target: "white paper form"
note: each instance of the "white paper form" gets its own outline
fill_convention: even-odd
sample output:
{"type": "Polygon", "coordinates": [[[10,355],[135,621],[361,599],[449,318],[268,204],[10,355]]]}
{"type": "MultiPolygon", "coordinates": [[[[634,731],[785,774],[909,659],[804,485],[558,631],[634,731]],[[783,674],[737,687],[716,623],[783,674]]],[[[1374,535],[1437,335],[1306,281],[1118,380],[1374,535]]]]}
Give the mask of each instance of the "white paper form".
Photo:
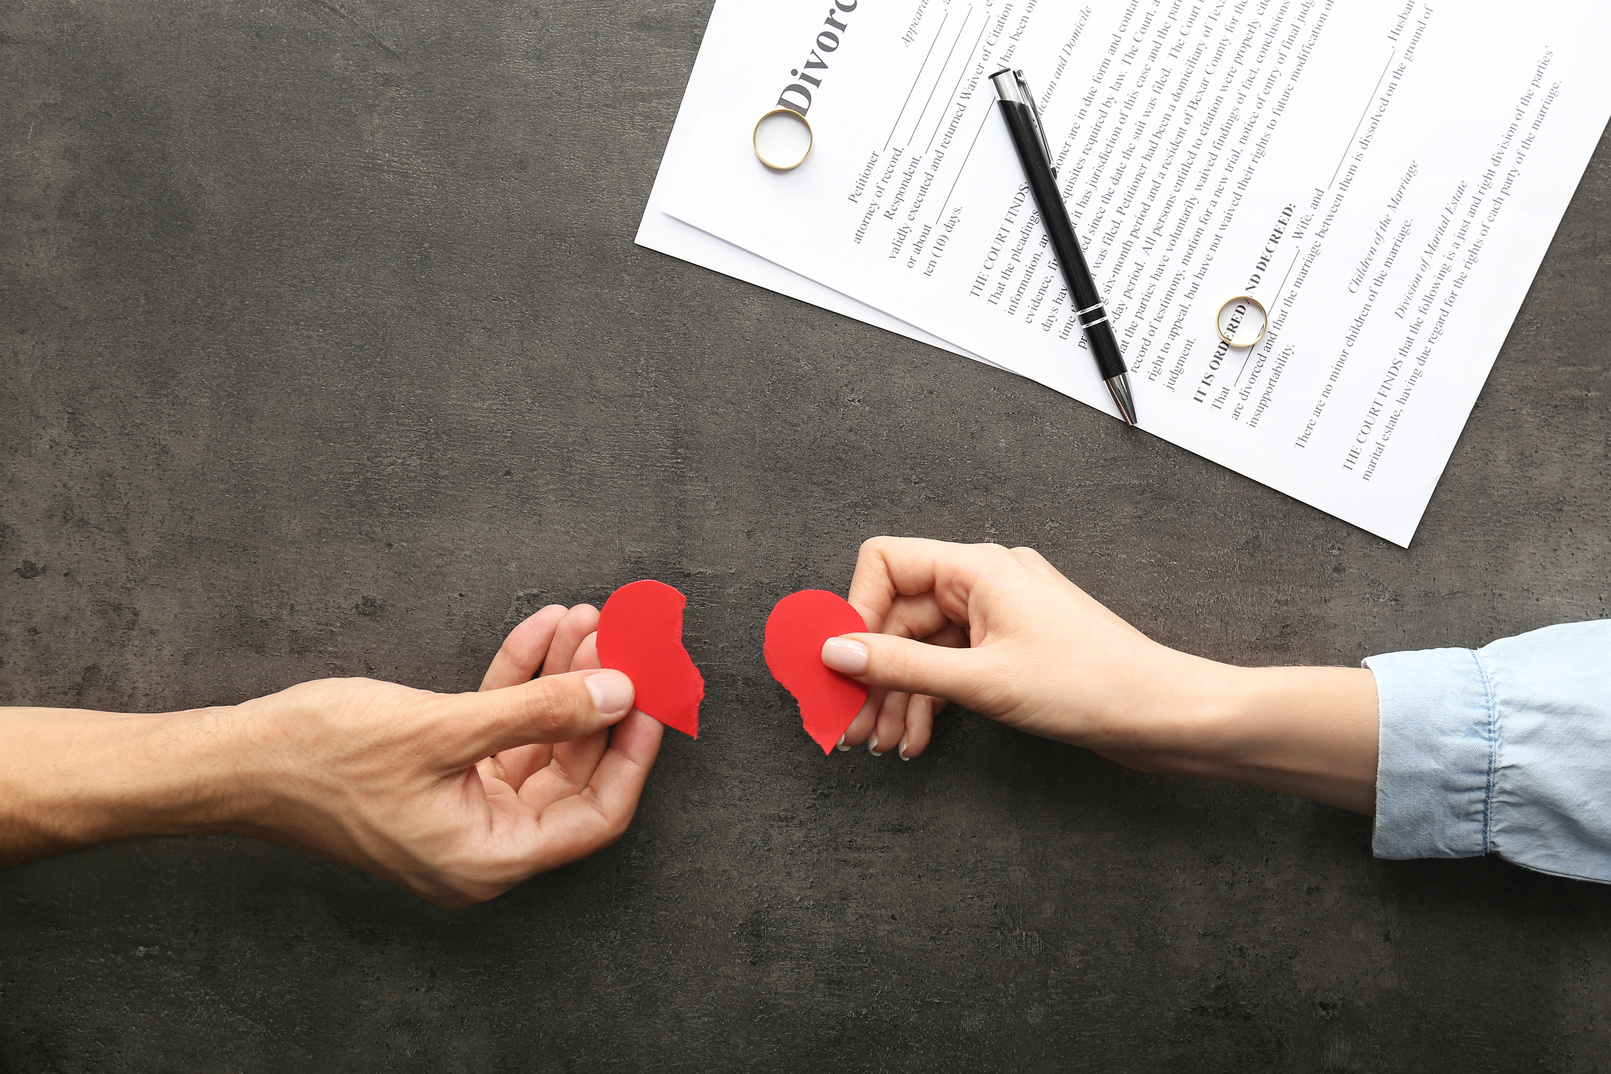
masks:
{"type": "Polygon", "coordinates": [[[869,306],[673,218],[658,210],[653,193],[635,238],[638,244],[874,326],[988,365],[995,364],[869,306]]]}
{"type": "Polygon", "coordinates": [[[1108,0],[1081,5],[1032,0],[718,0],[685,101],[684,150],[702,166],[663,175],[666,213],[1110,413],[996,105],[987,75],[1005,64],[1023,68],[1038,96],[1066,199],[1124,348],[1142,426],[1150,431],[1406,546],[1611,111],[1611,68],[1596,56],[1611,36],[1611,7],[1585,0],[1544,0],[1526,7],[1481,0],[1443,7],[1414,0],[1108,0]],[[774,174],[756,161],[748,138],[757,116],[781,102],[807,110],[817,147],[799,170],[774,174]],[[1246,291],[1271,309],[1271,333],[1255,351],[1225,349],[1216,338],[1213,316],[1226,299],[1246,291]]]}
{"type": "Polygon", "coordinates": [[[690,123],[686,100],[677,120],[635,239],[638,244],[915,340],[990,365],[995,364],[898,319],[665,214],[661,208],[663,178],[689,165],[684,159],[693,141],[679,135],[690,123]]]}

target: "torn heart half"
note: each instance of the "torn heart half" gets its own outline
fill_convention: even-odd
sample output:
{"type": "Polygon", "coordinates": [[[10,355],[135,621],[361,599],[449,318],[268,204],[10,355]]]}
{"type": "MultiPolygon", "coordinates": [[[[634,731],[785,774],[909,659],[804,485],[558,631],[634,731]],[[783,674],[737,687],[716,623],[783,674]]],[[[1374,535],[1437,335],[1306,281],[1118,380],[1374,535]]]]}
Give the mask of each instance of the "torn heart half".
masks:
{"type": "Polygon", "coordinates": [[[829,638],[867,630],[865,622],[852,605],[835,594],[820,590],[804,590],[785,597],[774,607],[767,622],[764,647],[766,663],[773,677],[795,697],[801,708],[802,722],[809,736],[827,753],[831,751],[864,705],[868,695],[868,687],[827,668],[821,660],[822,646],[829,638]]]}
{"type": "Polygon", "coordinates": [[[620,587],[606,601],[600,615],[596,642],[602,667],[624,672],[635,683],[635,706],[661,723],[698,738],[698,709],[704,695],[704,680],[682,643],[683,613],[687,600],[676,588],[654,580],[642,580],[620,587]]]}

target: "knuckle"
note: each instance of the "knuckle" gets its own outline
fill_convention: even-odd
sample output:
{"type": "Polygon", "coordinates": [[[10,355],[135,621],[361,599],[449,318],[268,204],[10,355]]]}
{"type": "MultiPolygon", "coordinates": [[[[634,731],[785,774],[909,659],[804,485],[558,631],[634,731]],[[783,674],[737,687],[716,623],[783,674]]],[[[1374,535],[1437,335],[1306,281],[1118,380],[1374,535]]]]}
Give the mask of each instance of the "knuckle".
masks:
{"type": "Polygon", "coordinates": [[[596,793],[590,789],[582,792],[585,797],[602,822],[597,831],[597,840],[595,849],[602,849],[613,845],[623,838],[629,828],[636,806],[636,800],[632,801],[623,808],[612,808],[596,793]]]}
{"type": "Polygon", "coordinates": [[[569,789],[570,794],[580,793],[586,786],[586,779],[574,772],[557,756],[547,767],[546,771],[551,774],[569,789]]]}
{"type": "Polygon", "coordinates": [[[544,606],[521,621],[514,630],[510,631],[505,641],[513,638],[521,626],[528,624],[545,623],[555,623],[562,618],[567,609],[562,605],[556,603],[544,606]]]}
{"type": "Polygon", "coordinates": [[[1021,562],[1034,566],[1046,565],[1047,561],[1036,549],[1028,546],[1018,546],[1011,550],[1013,556],[1021,562]]]}
{"type": "Polygon", "coordinates": [[[628,831],[632,817],[632,810],[622,810],[607,818],[604,846],[610,846],[620,841],[628,831]]]}
{"type": "Polygon", "coordinates": [[[579,604],[568,609],[563,618],[563,622],[568,629],[575,629],[578,625],[591,622],[597,618],[599,614],[598,610],[590,604],[579,604]]]}
{"type": "Polygon", "coordinates": [[[588,719],[594,709],[592,696],[587,690],[582,678],[569,675],[553,679],[538,695],[534,717],[554,731],[568,731],[588,719]]]}
{"type": "Polygon", "coordinates": [[[524,721],[537,727],[548,728],[568,724],[578,708],[575,690],[571,683],[551,677],[539,680],[523,699],[522,714],[524,721]]]}
{"type": "Polygon", "coordinates": [[[900,645],[883,645],[874,649],[870,646],[869,659],[869,672],[874,673],[881,679],[888,679],[904,680],[912,671],[912,661],[909,653],[900,645]]]}
{"type": "Polygon", "coordinates": [[[910,540],[887,535],[877,535],[863,541],[859,549],[858,558],[866,558],[889,555],[910,540]]]}

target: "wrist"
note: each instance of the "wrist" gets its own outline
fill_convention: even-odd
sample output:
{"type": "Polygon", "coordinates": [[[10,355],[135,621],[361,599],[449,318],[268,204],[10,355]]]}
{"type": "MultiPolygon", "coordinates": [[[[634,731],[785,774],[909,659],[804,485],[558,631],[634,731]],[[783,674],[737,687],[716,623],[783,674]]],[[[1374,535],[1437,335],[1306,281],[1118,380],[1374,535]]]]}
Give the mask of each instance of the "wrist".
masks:
{"type": "Polygon", "coordinates": [[[239,757],[233,708],[222,707],[158,714],[121,714],[52,709],[14,709],[4,712],[7,753],[0,766],[0,859],[9,864],[119,839],[152,835],[205,834],[228,830],[238,813],[239,757]]]}
{"type": "Polygon", "coordinates": [[[1138,662],[1147,670],[1125,693],[1125,702],[1116,708],[1098,752],[1129,757],[1130,763],[1166,774],[1211,776],[1210,769],[1223,760],[1250,704],[1254,683],[1246,669],[1158,646],[1150,659],[1138,662]]]}

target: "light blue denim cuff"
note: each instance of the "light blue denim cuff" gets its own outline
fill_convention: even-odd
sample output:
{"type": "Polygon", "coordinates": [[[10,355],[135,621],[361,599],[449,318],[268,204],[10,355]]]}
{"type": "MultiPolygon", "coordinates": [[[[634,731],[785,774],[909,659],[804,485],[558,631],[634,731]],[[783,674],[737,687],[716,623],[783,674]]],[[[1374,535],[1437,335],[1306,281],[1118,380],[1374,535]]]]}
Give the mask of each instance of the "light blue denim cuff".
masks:
{"type": "Polygon", "coordinates": [[[1493,695],[1473,650],[1452,648],[1376,655],[1363,661],[1376,678],[1380,720],[1373,854],[1379,858],[1402,859],[1482,855],[1488,851],[1488,820],[1494,758],[1493,695]]]}

